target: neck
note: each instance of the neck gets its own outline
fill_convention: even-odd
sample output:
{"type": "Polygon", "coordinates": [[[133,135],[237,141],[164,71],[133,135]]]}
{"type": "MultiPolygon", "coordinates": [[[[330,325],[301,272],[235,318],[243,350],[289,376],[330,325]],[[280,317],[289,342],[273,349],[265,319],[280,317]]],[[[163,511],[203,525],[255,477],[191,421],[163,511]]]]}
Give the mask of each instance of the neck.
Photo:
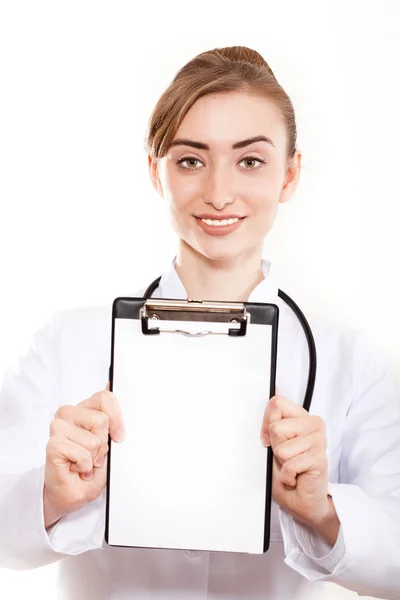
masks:
{"type": "Polygon", "coordinates": [[[253,248],[246,254],[227,260],[211,260],[197,252],[184,241],[180,240],[175,267],[189,298],[196,300],[210,300],[246,302],[251,292],[264,278],[261,265],[261,248],[253,248]]]}

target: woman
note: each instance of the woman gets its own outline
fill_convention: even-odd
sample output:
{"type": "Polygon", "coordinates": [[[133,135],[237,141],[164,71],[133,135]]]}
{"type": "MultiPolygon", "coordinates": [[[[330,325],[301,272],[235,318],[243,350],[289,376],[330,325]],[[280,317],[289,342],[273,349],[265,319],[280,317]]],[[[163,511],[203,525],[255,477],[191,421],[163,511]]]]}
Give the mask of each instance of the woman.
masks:
{"type": "Polygon", "coordinates": [[[302,157],[296,146],[296,126],[292,103],[260,54],[242,46],[204,52],[185,65],[159,100],[150,120],[146,144],[152,183],[169,205],[173,227],[180,237],[177,254],[154,296],[277,303],[280,310],[277,383],[279,390],[266,407],[259,438],[274,451],[273,496],[270,549],[263,555],[215,552],[111,547],[104,543],[104,519],[108,432],[115,441],[123,440],[123,419],[116,396],[104,387],[109,367],[111,306],[60,311],[35,335],[35,342],[17,370],[7,372],[0,398],[3,443],[12,449],[2,460],[0,565],[16,569],[32,568],[60,560],[62,598],[194,599],[322,599],[324,582],[329,580],[364,595],[400,599],[400,405],[398,391],[385,365],[366,347],[359,333],[315,318],[310,320],[317,347],[318,367],[311,412],[301,408],[308,371],[308,350],[302,329],[292,311],[278,296],[270,261],[261,260],[262,245],[275,220],[278,204],[290,200],[298,184],[302,157]]]}

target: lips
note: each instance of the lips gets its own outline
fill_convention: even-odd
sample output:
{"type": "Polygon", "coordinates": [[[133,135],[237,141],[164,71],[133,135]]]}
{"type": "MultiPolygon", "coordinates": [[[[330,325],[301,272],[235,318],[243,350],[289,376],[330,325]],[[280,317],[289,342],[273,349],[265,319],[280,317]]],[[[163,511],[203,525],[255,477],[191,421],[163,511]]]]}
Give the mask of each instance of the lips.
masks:
{"type": "Polygon", "coordinates": [[[203,213],[204,214],[194,215],[197,218],[202,219],[219,220],[223,220],[235,218],[241,219],[245,217],[242,216],[237,214],[222,214],[224,215],[219,214],[203,213]]]}
{"type": "Polygon", "coordinates": [[[237,230],[246,218],[235,215],[218,215],[217,220],[213,214],[212,216],[208,214],[195,217],[198,225],[206,234],[214,236],[224,236],[237,230]]]}

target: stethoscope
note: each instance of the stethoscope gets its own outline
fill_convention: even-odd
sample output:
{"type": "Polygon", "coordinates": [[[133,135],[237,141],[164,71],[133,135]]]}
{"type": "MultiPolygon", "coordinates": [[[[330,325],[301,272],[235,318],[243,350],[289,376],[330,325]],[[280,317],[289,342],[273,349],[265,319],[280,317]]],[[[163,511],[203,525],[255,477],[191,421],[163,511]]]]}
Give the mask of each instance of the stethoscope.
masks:
{"type": "MultiPolygon", "coordinates": [[[[316,350],[315,343],[310,326],[306,318],[296,303],[285,293],[282,290],[278,289],[278,296],[285,301],[294,312],[303,328],[307,341],[309,352],[309,372],[303,408],[309,411],[315,383],[317,359],[316,358],[316,350]]],[[[143,298],[145,299],[149,299],[157,288],[158,288],[161,277],[161,275],[150,284],[144,293],[143,298]]]]}

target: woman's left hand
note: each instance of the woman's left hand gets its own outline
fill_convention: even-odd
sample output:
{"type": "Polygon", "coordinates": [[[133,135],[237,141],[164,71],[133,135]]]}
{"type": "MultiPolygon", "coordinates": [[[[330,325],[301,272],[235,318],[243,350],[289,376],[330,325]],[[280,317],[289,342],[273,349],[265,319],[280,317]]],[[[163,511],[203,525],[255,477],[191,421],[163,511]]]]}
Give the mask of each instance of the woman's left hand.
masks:
{"type": "Polygon", "coordinates": [[[279,394],[276,389],[277,395],[270,399],[265,410],[261,433],[261,439],[264,445],[271,445],[274,453],[272,495],[274,500],[292,516],[298,520],[312,527],[318,527],[329,514],[330,508],[328,493],[328,479],[327,440],[325,432],[325,422],[321,417],[310,415],[304,408],[294,404],[291,400],[279,394]],[[262,438],[264,434],[270,435],[266,439],[262,438]]]}

